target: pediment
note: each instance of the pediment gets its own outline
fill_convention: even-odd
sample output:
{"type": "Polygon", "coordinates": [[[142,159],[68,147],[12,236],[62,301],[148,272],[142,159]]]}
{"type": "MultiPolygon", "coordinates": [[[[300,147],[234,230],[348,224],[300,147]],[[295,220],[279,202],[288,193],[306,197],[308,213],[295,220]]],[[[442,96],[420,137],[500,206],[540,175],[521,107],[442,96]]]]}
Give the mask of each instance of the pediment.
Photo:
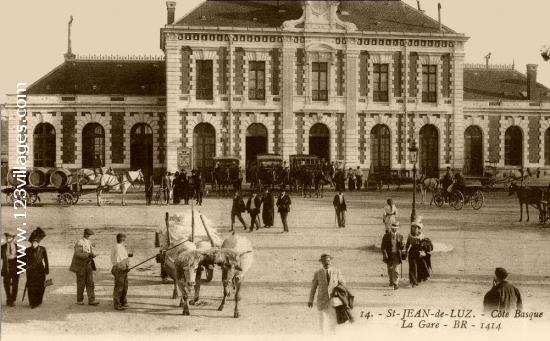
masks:
{"type": "Polygon", "coordinates": [[[283,30],[292,31],[317,31],[321,32],[328,31],[353,31],[357,30],[356,25],[352,23],[342,21],[338,16],[337,12],[340,1],[302,1],[302,16],[298,19],[285,21],[282,26],[283,30]]]}

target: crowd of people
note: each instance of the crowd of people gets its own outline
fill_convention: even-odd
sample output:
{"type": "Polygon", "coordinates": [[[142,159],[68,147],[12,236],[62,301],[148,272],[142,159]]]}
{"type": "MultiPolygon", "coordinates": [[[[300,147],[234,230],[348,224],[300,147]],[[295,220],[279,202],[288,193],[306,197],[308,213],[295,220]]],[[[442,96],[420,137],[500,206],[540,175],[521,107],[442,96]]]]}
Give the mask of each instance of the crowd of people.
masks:
{"type": "Polygon", "coordinates": [[[169,171],[163,171],[159,179],[155,180],[154,176],[150,175],[145,178],[145,185],[146,205],[151,205],[155,194],[155,185],[158,185],[156,195],[157,203],[162,203],[166,205],[173,204],[179,204],[183,201],[185,205],[189,205],[189,200],[194,200],[196,205],[202,205],[205,188],[205,182],[200,171],[193,169],[188,177],[186,170],[176,171],[173,173],[169,171]]]}
{"type": "Polygon", "coordinates": [[[270,228],[274,226],[275,205],[280,216],[283,227],[283,233],[288,233],[289,231],[287,218],[291,207],[292,202],[290,197],[283,188],[275,202],[273,192],[269,189],[265,189],[262,195],[257,191],[253,191],[245,204],[244,200],[239,191],[235,191],[232,199],[231,214],[231,219],[230,232],[234,231],[235,217],[240,221],[244,229],[253,232],[255,227],[256,231],[261,227],[260,216],[263,222],[263,228],[270,228]],[[242,215],[244,212],[248,212],[250,216],[250,226],[248,227],[242,215]]]}

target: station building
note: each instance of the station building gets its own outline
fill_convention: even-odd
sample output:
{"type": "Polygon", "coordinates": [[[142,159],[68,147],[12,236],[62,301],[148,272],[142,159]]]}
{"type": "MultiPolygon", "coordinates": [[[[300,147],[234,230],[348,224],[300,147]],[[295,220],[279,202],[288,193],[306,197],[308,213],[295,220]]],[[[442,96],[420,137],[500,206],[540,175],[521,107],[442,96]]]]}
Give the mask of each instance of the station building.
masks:
{"type": "MultiPolygon", "coordinates": [[[[175,2],[167,1],[167,23],[160,31],[160,47],[165,55],[159,58],[102,56],[78,57],[68,51],[62,64],[27,88],[27,102],[31,166],[91,167],[96,154],[106,165],[118,169],[142,169],[147,172],[181,168],[181,155],[189,152],[193,168],[206,169],[213,167],[213,156],[237,156],[243,169],[260,153],[278,153],[286,159],[292,154],[313,154],[330,161],[342,161],[345,166],[378,172],[410,170],[409,148],[413,142],[419,147],[418,167],[423,174],[436,176],[448,166],[470,175],[480,175],[488,161],[500,169],[537,168],[550,171],[550,89],[537,82],[537,66],[533,64],[520,71],[513,65],[465,64],[464,46],[469,38],[425,15],[422,11],[397,0],[366,1],[206,1],[177,21],[175,2]]],[[[9,133],[15,132],[15,96],[10,96],[6,108],[9,118],[9,133]]],[[[16,146],[9,144],[10,164],[15,162],[16,146]]]]}

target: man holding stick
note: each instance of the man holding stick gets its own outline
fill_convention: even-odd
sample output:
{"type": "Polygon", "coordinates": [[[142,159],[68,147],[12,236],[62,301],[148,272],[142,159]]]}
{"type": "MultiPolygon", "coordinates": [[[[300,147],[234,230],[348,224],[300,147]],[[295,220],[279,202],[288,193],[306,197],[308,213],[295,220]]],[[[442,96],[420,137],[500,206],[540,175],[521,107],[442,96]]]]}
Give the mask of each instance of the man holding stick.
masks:
{"type": "Polygon", "coordinates": [[[113,302],[115,310],[124,310],[128,307],[126,298],[128,287],[129,258],[134,255],[128,253],[125,245],[126,235],[121,233],[122,234],[117,234],[116,239],[117,243],[113,248],[111,254],[112,269],[111,272],[114,277],[113,302]]]}
{"type": "Polygon", "coordinates": [[[397,267],[401,264],[402,260],[402,253],[404,250],[403,236],[399,233],[397,231],[399,227],[399,223],[398,221],[392,223],[390,232],[385,234],[384,235],[382,241],[381,248],[383,256],[383,260],[387,267],[389,279],[389,286],[393,286],[394,290],[397,290],[399,287],[399,277],[397,271],[397,267]]]}

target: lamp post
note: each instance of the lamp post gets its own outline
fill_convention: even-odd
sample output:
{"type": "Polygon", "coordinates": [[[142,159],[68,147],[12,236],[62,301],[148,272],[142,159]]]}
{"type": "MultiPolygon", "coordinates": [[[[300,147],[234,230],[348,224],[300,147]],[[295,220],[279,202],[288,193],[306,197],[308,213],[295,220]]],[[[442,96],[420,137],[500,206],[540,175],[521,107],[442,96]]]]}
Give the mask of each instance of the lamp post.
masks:
{"type": "Polygon", "coordinates": [[[416,145],[416,142],[413,140],[409,148],[409,153],[410,161],[413,165],[413,198],[412,205],[411,218],[411,222],[415,220],[416,218],[416,174],[417,168],[416,170],[416,165],[418,158],[418,149],[416,145]]]}

